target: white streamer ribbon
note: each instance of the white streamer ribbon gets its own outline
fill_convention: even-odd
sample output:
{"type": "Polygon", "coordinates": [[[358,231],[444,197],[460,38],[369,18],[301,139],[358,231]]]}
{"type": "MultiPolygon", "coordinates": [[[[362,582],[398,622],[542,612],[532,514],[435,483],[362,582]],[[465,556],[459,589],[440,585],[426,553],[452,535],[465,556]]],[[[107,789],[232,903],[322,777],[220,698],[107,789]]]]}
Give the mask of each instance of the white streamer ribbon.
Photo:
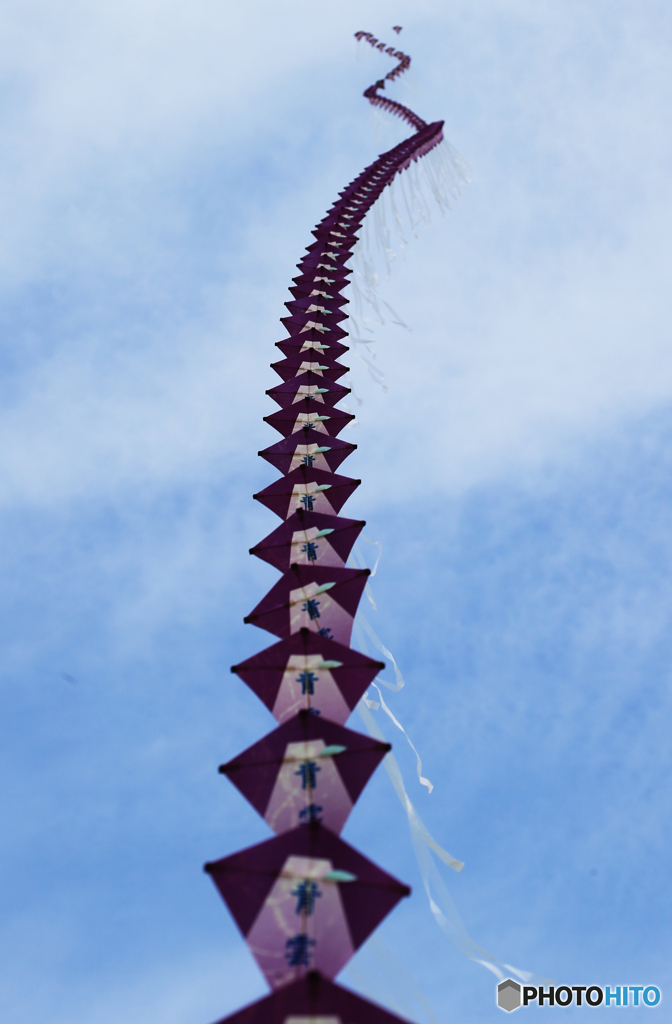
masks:
{"type": "MultiPolygon", "coordinates": [[[[360,422],[356,418],[346,424],[345,429],[357,429],[361,426],[360,422]]],[[[353,415],[353,411],[347,403],[341,403],[341,410],[353,415]]]]}
{"type": "MultiPolygon", "coordinates": [[[[367,568],[365,560],[359,549],[356,541],[350,556],[357,568],[363,569],[367,568]]],[[[365,592],[368,599],[374,610],[378,610],[375,602],[371,588],[367,580],[365,584],[365,592]]],[[[374,568],[370,575],[374,575],[380,559],[380,553],[374,568]]],[[[368,543],[373,543],[369,541],[368,543]]]]}
{"type": "MultiPolygon", "coordinates": [[[[547,980],[503,962],[475,943],[466,930],[444,881],[431,855],[430,850],[446,865],[458,873],[465,864],[453,857],[437,843],[425,825],[408,796],[399,764],[392,753],[388,753],[382,761],[407,817],[412,844],[431,911],[438,925],[454,945],[466,956],[488,969],[501,981],[512,975],[526,983],[549,984],[547,980]]],[[[397,682],[396,686],[378,677],[373,684],[380,700],[371,700],[366,691],[356,708],[371,736],[385,743],[386,738],[371,712],[382,708],[395,725],[403,733],[416,756],[416,767],[419,781],[432,793],[433,784],[422,775],[422,764],[420,755],[403,727],[386,703],[377,683],[381,684],[396,693],[406,684],[394,657],[377,635],[363,614],[359,612],[354,627],[357,640],[364,653],[369,653],[363,630],[379,651],[392,662],[397,682]]],[[[363,537],[368,544],[380,548],[372,575],[376,573],[382,552],[382,546],[363,537]]],[[[353,550],[353,560],[361,567],[365,566],[361,552],[353,550]]]]}
{"type": "Polygon", "coordinates": [[[369,540],[362,532],[360,536],[365,542],[371,546],[378,548],[378,555],[376,561],[372,570],[371,571],[371,578],[376,575],[377,570],[382,554],[382,544],[376,541],[376,542],[369,540]]]}
{"type": "MultiPolygon", "coordinates": [[[[412,839],[415,847],[416,840],[420,839],[426,846],[430,847],[443,862],[457,872],[462,870],[464,863],[456,859],[441,847],[434,839],[426,827],[408,796],[404,783],[402,774],[397,761],[390,751],[385,757],[383,762],[399,799],[407,815],[412,839]]],[[[357,709],[370,735],[386,743],[384,735],[370,711],[359,702],[357,709]]]]}
{"type": "Polygon", "coordinates": [[[420,784],[426,787],[430,794],[433,790],[434,786],[427,778],[422,775],[422,762],[419,753],[404,728],[387,705],[377,684],[374,681],[373,685],[376,689],[380,698],[380,704],[385,712],[395,725],[404,735],[409,745],[416,756],[416,768],[420,784]]]}
{"type": "MultiPolygon", "coordinates": [[[[376,681],[372,685],[377,689],[380,702],[371,701],[368,696],[368,690],[364,695],[364,702],[368,708],[375,710],[381,707],[395,725],[404,735],[409,745],[416,756],[416,768],[419,781],[431,793],[434,787],[430,780],[422,775],[422,761],[417,749],[401,724],[386,703],[376,681]]],[[[377,680],[395,693],[399,691],[405,684],[392,655],[380,641],[365,619],[360,615],[361,623],[367,627],[367,631],[374,637],[380,649],[393,661],[398,681],[397,686],[387,683],[383,679],[377,680]]],[[[358,620],[354,627],[357,638],[364,651],[368,651],[358,620]]]]}
{"type": "Polygon", "coordinates": [[[393,692],[397,692],[405,686],[405,681],[393,655],[379,638],[364,615],[359,611],[355,626],[355,631],[358,637],[358,641],[363,647],[365,653],[368,653],[366,642],[361,634],[361,628],[365,631],[377,649],[387,658],[391,660],[396,679],[396,685],[390,683],[380,678],[376,680],[393,692]]]}
{"type": "MultiPolygon", "coordinates": [[[[429,851],[433,851],[446,865],[459,872],[464,865],[449,854],[433,839],[408,797],[399,766],[391,751],[385,757],[383,763],[407,815],[413,848],[431,911],[439,927],[450,940],[464,955],[487,968],[501,981],[512,974],[525,983],[548,984],[547,980],[503,962],[475,943],[468,934],[445,883],[429,851]]],[[[357,710],[371,736],[384,742],[385,737],[364,701],[360,701],[357,710]]]]}

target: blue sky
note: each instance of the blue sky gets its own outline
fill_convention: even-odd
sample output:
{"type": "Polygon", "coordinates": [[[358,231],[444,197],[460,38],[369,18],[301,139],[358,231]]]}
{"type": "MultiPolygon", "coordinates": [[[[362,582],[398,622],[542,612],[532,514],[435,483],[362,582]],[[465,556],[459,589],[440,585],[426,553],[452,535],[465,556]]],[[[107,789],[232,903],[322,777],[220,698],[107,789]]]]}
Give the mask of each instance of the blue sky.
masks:
{"type": "MultiPolygon", "coordinates": [[[[368,618],[401,665],[408,686],[388,699],[420,749],[433,794],[413,782],[413,755],[385,724],[426,824],[466,868],[445,880],[471,937],[506,962],[568,984],[656,984],[669,991],[670,706],[672,359],[670,339],[670,6],[654,2],[423,2],[403,10],[376,2],[219,4],[211,2],[6,3],[2,43],[0,516],[4,809],[1,925],[3,1021],[60,1024],[208,1024],[266,991],[264,983],[201,864],[267,837],[269,831],[215,768],[274,726],[271,717],[227,670],[271,641],[243,620],[277,576],[246,553],[276,522],[250,498],[273,474],[255,452],[278,436],[263,424],[286,289],[311,229],[346,183],[404,130],[371,114],[360,93],[379,73],[375,55],[357,56],[351,33],[364,28],[387,40],[397,22],[414,69],[398,95],[428,119],[442,118],[473,179],[445,218],[435,206],[380,288],[411,329],[378,325],[376,351],[387,394],[353,361],[358,451],[346,465],[364,483],[345,509],[384,547],[368,618]]],[[[357,957],[349,979],[426,1024],[412,987],[422,990],[437,1020],[497,1021],[492,974],[462,957],[436,927],[427,908],[403,816],[384,771],[376,773],[343,836],[415,889],[379,931],[381,946],[357,957]]]]}

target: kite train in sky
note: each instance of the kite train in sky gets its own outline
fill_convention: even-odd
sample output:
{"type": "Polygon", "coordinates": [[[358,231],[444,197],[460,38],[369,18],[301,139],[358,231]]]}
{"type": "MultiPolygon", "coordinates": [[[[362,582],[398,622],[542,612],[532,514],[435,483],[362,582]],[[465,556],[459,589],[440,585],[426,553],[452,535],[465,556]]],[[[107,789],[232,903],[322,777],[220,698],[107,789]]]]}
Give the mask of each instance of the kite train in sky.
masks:
{"type": "Polygon", "coordinates": [[[254,496],[283,522],[250,552],[276,567],[283,575],[245,619],[277,637],[279,641],[232,669],[271,711],[279,724],[274,731],[220,768],[276,834],[260,844],[204,866],[236,921],[272,991],[267,997],[226,1019],[231,1024],[397,1024],[401,1019],[332,982],[337,974],[409,889],[338,837],[370,775],[390,750],[389,744],[346,728],[344,723],[384,664],[350,648],[351,631],[370,570],[346,567],[346,561],[364,523],[340,516],[342,507],[361,481],[341,475],[341,465],[356,446],[337,437],[354,416],[335,407],[350,390],[338,382],[349,369],[338,361],[347,351],[343,292],[353,271],[348,267],[365,216],[395,177],[443,141],[443,121],[426,123],[410,109],[382,94],[386,86],[409,68],[410,57],[363,31],[355,37],[396,60],[394,68],[363,93],[370,103],[400,117],[415,130],[412,136],[382,155],[347,186],[312,233],[316,237],[299,264],[283,323],[288,336],[277,343],[283,358],[272,364],[281,381],[267,392],[280,408],[265,419],[283,438],[259,453],[283,475],[254,496]]]}

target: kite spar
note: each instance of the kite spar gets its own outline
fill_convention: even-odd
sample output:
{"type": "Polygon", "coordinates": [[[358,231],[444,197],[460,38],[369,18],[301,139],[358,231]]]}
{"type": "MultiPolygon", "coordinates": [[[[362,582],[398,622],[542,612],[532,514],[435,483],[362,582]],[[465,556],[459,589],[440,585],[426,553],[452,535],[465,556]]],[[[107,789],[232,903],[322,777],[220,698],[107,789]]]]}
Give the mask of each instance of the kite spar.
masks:
{"type": "Polygon", "coordinates": [[[267,392],[280,408],[265,419],[284,439],[258,453],[283,474],[254,497],[278,516],[283,523],[250,551],[279,569],[281,578],[245,619],[281,639],[231,670],[264,702],[280,724],[273,732],[220,768],[277,834],[271,839],[205,866],[272,989],[272,994],[226,1019],[231,1024],[399,1024],[401,1019],[332,982],[337,973],[409,889],[338,837],[367,780],[390,748],[389,744],[344,728],[344,723],[384,664],[349,648],[353,622],[370,570],[348,568],[345,564],[364,522],[340,517],[341,508],[361,482],[335,472],[356,446],[337,437],[354,417],[336,406],[350,390],[337,382],[348,369],[337,360],[347,352],[343,293],[352,272],[348,267],[365,216],[396,176],[443,141],[443,121],[426,123],[410,109],[384,95],[385,86],[408,69],[411,58],[364,31],[355,36],[398,61],[392,70],[363,93],[370,103],[402,118],[415,133],[381,156],[348,185],[312,233],[315,238],[298,265],[283,323],[288,335],[276,344],[284,357],[271,365],[282,381],[267,392]]]}

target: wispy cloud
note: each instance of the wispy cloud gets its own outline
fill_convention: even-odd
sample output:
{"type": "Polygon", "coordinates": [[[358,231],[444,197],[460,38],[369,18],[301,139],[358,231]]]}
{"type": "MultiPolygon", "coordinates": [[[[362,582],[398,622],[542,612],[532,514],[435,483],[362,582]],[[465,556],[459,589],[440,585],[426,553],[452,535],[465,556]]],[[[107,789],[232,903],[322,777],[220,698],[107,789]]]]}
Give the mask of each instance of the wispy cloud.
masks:
{"type": "MultiPolygon", "coordinates": [[[[262,991],[241,941],[200,871],[201,861],[264,838],[264,826],[215,773],[215,766],[273,724],[227,669],[271,639],[241,622],[273,575],[244,552],[273,526],[250,495],[270,478],[255,454],[272,436],[262,422],[285,291],[312,227],[339,190],[399,129],[374,140],[360,94],[376,63],[354,61],[354,30],[388,31],[389,8],[381,2],[325,9],[303,1],[236,7],[197,3],[9,4],[4,11],[2,140],[0,507],[2,511],[3,775],[12,777],[3,852],[7,921],[2,937],[12,1022],[209,1021],[262,991]]],[[[534,970],[582,984],[587,966],[624,983],[642,971],[658,985],[664,971],[660,899],[669,830],[663,788],[669,773],[669,404],[672,382],[669,336],[669,12],[656,3],[427,3],[404,26],[420,113],[446,119],[446,132],[470,165],[473,181],[444,221],[438,211],[380,287],[413,331],[381,327],[377,359],[386,371],[387,395],[352,363],[356,389],[364,399],[351,473],[364,479],[352,507],[383,542],[375,628],[399,659],[408,681],[393,707],[413,731],[436,789],[420,808],[433,832],[468,864],[451,889],[472,935],[495,953],[534,970]]],[[[411,900],[384,928],[435,1005],[478,1022],[493,1019],[490,986],[437,944],[422,901],[411,900]]],[[[376,776],[348,827],[348,837],[391,870],[413,881],[414,864],[393,799],[376,776]]]]}

